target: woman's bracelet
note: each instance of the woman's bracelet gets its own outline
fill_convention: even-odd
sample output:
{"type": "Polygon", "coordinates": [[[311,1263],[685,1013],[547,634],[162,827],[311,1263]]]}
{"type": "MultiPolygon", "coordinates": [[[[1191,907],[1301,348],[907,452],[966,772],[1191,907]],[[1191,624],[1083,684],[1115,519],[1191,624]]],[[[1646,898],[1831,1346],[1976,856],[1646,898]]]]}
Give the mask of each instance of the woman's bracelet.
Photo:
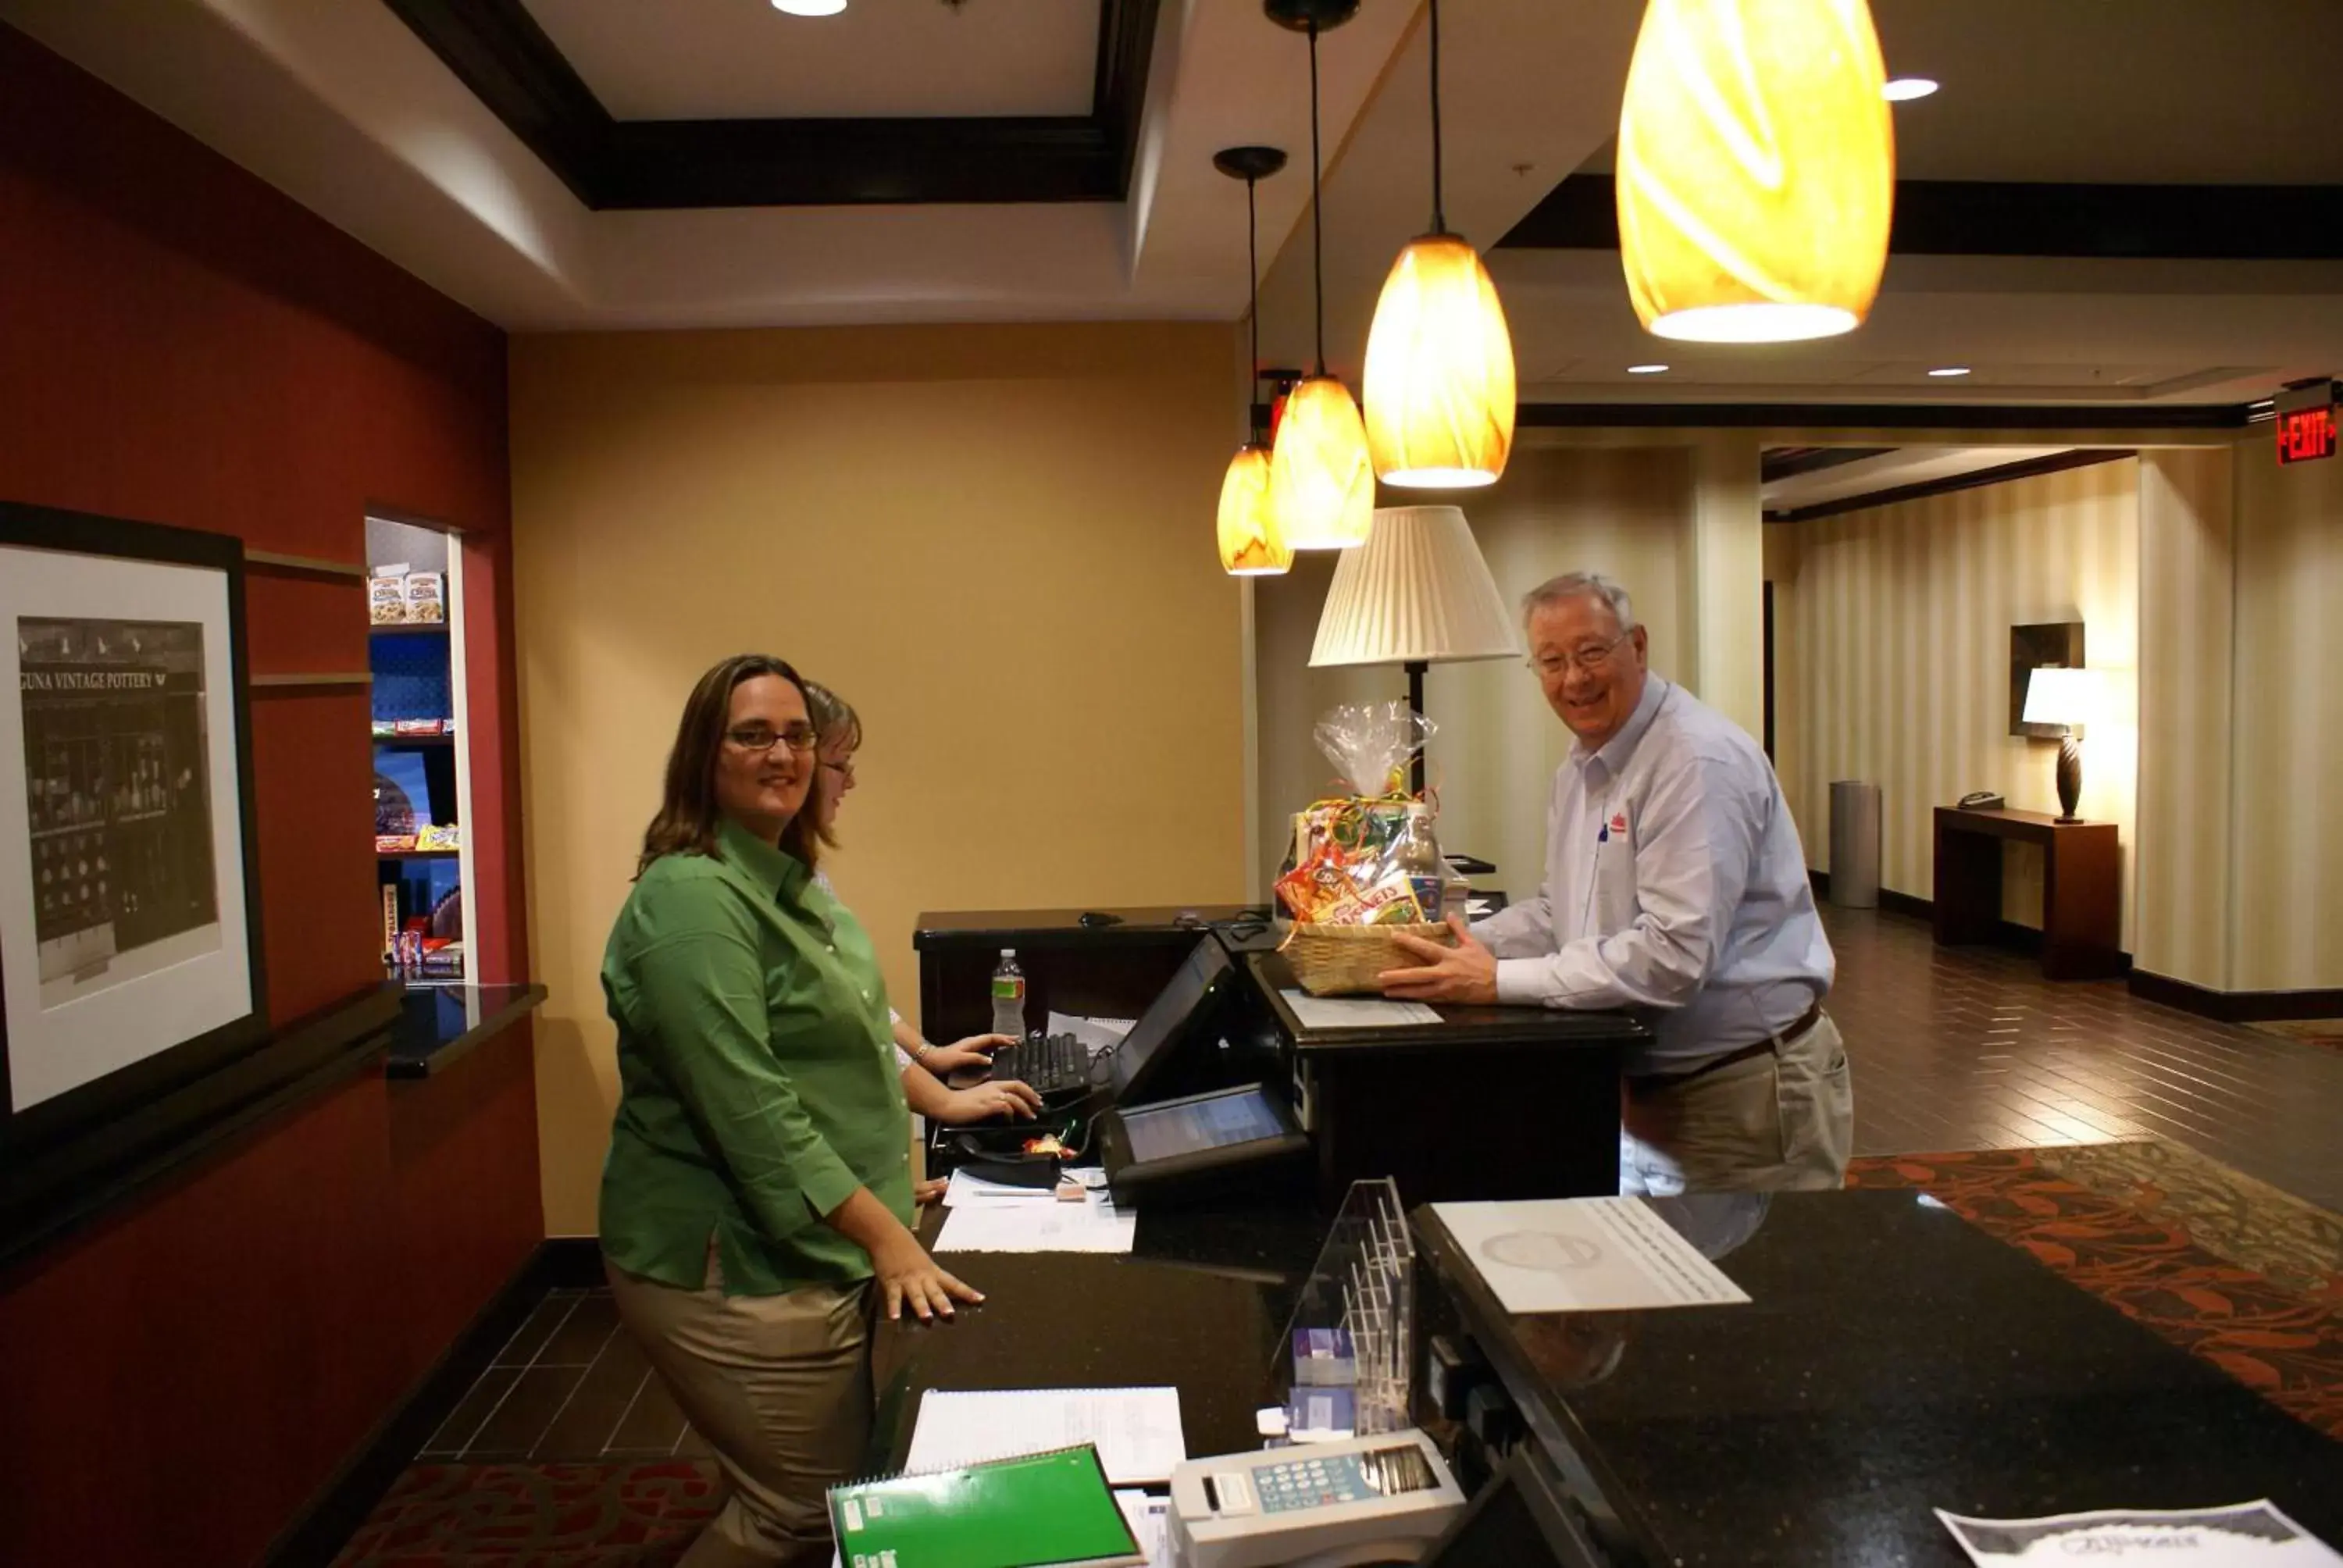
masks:
{"type": "Polygon", "coordinates": [[[915,1062],[924,1063],[928,1055],[937,1048],[932,1042],[923,1040],[913,1049],[912,1058],[915,1062]]]}

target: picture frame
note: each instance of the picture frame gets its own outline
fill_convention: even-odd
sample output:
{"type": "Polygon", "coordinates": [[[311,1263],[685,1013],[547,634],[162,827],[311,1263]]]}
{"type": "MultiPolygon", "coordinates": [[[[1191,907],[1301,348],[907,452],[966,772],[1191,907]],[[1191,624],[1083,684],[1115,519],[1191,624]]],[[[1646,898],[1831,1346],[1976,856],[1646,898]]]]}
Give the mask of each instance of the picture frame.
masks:
{"type": "Polygon", "coordinates": [[[2009,732],[2012,737],[2039,739],[2061,739],[2068,733],[2066,725],[2026,723],[2023,717],[2031,674],[2037,668],[2085,668],[2085,623],[2073,621],[2013,625],[2011,631],[2009,732]]]}
{"type": "MultiPolygon", "coordinates": [[[[232,537],[15,502],[0,502],[0,1166],[26,1180],[127,1120],[150,1115],[157,1101],[259,1047],[269,1037],[254,799],[243,543],[232,537]]],[[[0,1200],[24,1199],[13,1176],[0,1200]]]]}

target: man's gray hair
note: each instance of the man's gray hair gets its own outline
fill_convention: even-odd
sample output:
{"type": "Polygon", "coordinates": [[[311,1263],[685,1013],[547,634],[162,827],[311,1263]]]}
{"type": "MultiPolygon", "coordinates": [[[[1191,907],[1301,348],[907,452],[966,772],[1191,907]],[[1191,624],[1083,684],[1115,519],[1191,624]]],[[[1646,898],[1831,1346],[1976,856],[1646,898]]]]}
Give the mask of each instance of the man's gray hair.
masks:
{"type": "Polygon", "coordinates": [[[1538,610],[1582,595],[1596,598],[1613,611],[1623,633],[1636,627],[1630,595],[1624,586],[1604,574],[1590,572],[1568,572],[1550,578],[1526,593],[1521,604],[1524,622],[1538,610]]]}

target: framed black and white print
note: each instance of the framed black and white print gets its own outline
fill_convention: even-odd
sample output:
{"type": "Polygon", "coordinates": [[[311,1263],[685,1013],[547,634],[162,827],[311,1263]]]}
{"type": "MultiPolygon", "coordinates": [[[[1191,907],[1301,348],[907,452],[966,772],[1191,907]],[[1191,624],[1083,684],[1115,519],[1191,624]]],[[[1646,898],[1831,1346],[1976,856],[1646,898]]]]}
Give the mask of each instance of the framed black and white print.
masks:
{"type": "Polygon", "coordinates": [[[247,1049],[266,1033],[266,1012],[251,801],[241,542],[232,538],[3,502],[0,508],[0,1150],[73,1132],[247,1049]]]}

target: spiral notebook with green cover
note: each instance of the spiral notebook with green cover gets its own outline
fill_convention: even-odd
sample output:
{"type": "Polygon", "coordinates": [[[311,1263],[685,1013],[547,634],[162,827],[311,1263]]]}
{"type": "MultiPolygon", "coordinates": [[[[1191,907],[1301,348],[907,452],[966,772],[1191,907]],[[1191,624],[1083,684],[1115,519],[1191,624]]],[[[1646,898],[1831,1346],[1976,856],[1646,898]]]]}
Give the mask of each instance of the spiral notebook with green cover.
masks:
{"type": "Polygon", "coordinates": [[[1087,1444],[984,1462],[952,1470],[898,1475],[831,1489],[828,1499],[842,1568],[1143,1568],[1146,1560],[1112,1494],[1095,1446],[1087,1444]]]}

